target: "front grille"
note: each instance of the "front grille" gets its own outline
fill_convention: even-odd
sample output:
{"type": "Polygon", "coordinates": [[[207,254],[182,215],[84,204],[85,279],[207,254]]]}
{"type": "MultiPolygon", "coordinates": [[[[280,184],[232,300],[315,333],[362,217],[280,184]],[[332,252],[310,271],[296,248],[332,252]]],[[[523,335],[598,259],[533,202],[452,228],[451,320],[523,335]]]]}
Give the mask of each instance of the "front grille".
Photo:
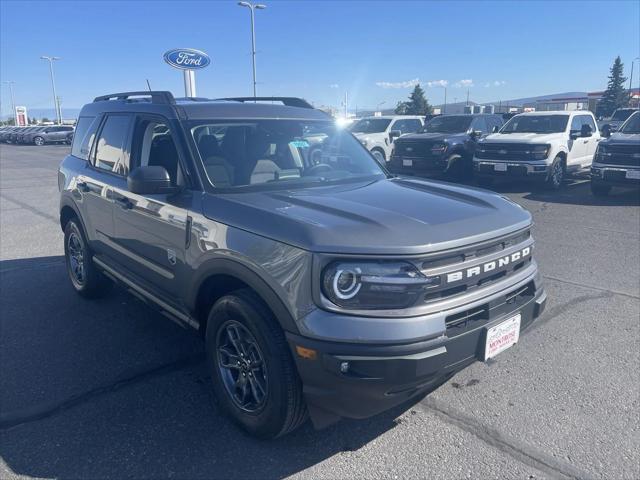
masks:
{"type": "Polygon", "coordinates": [[[428,289],[423,297],[424,303],[432,303],[467,293],[479,288],[498,282],[512,275],[519,270],[529,265],[532,260],[533,242],[529,229],[499,239],[460,249],[449,253],[423,259],[418,266],[424,275],[431,277],[440,276],[439,286],[428,289]]]}
{"type": "Polygon", "coordinates": [[[614,181],[623,181],[627,180],[626,175],[626,171],[610,170],[605,170],[604,173],[604,178],[605,180],[614,181]]]}
{"type": "Polygon", "coordinates": [[[431,150],[435,142],[421,141],[410,141],[406,140],[401,142],[395,141],[394,154],[400,156],[409,158],[410,157],[422,158],[432,156],[431,150]]]}
{"type": "Polygon", "coordinates": [[[530,282],[525,285],[491,302],[447,316],[445,322],[448,337],[453,337],[474,329],[490,322],[505,315],[512,313],[535,297],[535,286],[533,282],[530,282]]]}
{"type": "Polygon", "coordinates": [[[516,161],[522,161],[531,160],[532,158],[530,153],[532,146],[527,144],[499,143],[487,142],[479,145],[475,152],[476,158],[482,159],[486,159],[516,161]]]}
{"type": "Polygon", "coordinates": [[[613,165],[635,166],[640,167],[640,145],[610,145],[606,147],[606,154],[598,154],[596,161],[601,163],[613,165]]]}

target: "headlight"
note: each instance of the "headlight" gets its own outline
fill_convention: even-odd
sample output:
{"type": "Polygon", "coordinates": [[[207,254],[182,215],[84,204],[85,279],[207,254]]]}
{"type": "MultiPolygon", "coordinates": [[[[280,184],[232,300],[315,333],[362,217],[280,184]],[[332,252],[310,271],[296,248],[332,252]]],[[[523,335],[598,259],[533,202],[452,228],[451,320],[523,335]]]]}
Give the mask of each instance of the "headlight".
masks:
{"type": "Polygon", "coordinates": [[[607,154],[607,149],[605,145],[599,144],[597,147],[595,155],[595,159],[598,160],[603,160],[607,154]]]}
{"type": "Polygon", "coordinates": [[[444,153],[447,147],[447,145],[443,143],[439,143],[441,144],[434,144],[431,149],[431,152],[434,154],[439,154],[444,153]]]}
{"type": "Polygon", "coordinates": [[[361,139],[359,140],[360,142],[363,146],[367,147],[368,143],[369,142],[365,139],[361,139]]]}
{"type": "Polygon", "coordinates": [[[535,145],[529,150],[526,153],[530,154],[535,160],[542,160],[547,158],[551,147],[551,145],[535,145]]]}
{"type": "Polygon", "coordinates": [[[385,261],[381,262],[334,262],[327,266],[322,272],[322,292],[327,299],[337,306],[352,309],[400,309],[412,306],[424,294],[427,289],[439,286],[441,281],[439,276],[429,277],[425,276],[413,265],[407,262],[385,261]]]}

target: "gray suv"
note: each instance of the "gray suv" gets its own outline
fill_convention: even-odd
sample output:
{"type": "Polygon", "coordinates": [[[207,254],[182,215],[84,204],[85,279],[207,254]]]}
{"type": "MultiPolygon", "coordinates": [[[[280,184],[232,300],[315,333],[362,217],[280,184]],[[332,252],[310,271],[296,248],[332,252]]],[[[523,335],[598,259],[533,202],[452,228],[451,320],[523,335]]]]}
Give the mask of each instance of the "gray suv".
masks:
{"type": "Polygon", "coordinates": [[[32,131],[25,133],[20,142],[40,146],[50,143],[63,143],[70,144],[73,138],[74,127],[72,126],[59,125],[61,126],[54,126],[40,127],[32,131]]]}
{"type": "Polygon", "coordinates": [[[502,196],[483,190],[389,175],[354,136],[300,98],[175,99],[169,92],[128,92],[99,97],[81,110],[71,152],[59,167],[60,216],[68,274],[73,288],[86,298],[103,295],[115,281],[175,321],[197,329],[204,338],[212,386],[221,405],[240,426],[258,437],[273,438],[295,429],[309,416],[318,429],[343,417],[366,418],[430,391],[473,362],[491,358],[517,342],[520,335],[542,312],[547,301],[533,253],[530,213],[502,196]]]}

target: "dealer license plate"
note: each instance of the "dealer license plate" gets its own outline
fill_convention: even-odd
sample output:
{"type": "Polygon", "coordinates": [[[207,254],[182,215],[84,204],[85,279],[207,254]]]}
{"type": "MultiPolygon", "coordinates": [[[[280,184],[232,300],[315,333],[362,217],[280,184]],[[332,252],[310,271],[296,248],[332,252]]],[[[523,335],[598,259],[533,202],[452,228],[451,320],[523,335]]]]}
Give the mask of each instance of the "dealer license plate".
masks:
{"type": "Polygon", "coordinates": [[[626,173],[626,178],[629,179],[640,179],[640,170],[627,170],[626,173]]]}
{"type": "Polygon", "coordinates": [[[500,171],[504,172],[507,171],[507,164],[503,163],[498,163],[494,165],[494,170],[496,171],[500,171]]]}
{"type": "Polygon", "coordinates": [[[403,166],[408,167],[414,166],[413,165],[413,161],[410,159],[403,159],[403,166]]]}
{"type": "Polygon", "coordinates": [[[521,314],[519,313],[492,327],[487,330],[484,357],[485,361],[497,355],[518,342],[520,329],[521,318],[521,314]]]}

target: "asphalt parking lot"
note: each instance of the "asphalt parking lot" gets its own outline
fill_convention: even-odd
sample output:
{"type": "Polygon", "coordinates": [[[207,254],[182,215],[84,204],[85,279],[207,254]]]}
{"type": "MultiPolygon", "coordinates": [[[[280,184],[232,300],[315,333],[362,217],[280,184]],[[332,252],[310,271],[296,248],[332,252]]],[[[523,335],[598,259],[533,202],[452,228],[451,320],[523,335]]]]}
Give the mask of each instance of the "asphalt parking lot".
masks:
{"type": "Polygon", "coordinates": [[[0,478],[12,478],[326,478],[640,478],[640,197],[637,192],[616,191],[607,199],[594,199],[585,180],[575,180],[559,193],[537,192],[528,184],[500,186],[498,190],[531,211],[535,219],[536,255],[544,276],[549,297],[548,309],[518,344],[488,364],[476,363],[417,404],[405,406],[365,421],[345,421],[320,432],[307,425],[287,437],[271,442],[256,441],[241,432],[220,413],[211,393],[203,362],[203,345],[195,333],[184,330],[122,291],[96,302],[84,301],[71,290],[64,267],[62,237],[58,221],[57,164],[70,147],[0,146],[0,478]]]}

